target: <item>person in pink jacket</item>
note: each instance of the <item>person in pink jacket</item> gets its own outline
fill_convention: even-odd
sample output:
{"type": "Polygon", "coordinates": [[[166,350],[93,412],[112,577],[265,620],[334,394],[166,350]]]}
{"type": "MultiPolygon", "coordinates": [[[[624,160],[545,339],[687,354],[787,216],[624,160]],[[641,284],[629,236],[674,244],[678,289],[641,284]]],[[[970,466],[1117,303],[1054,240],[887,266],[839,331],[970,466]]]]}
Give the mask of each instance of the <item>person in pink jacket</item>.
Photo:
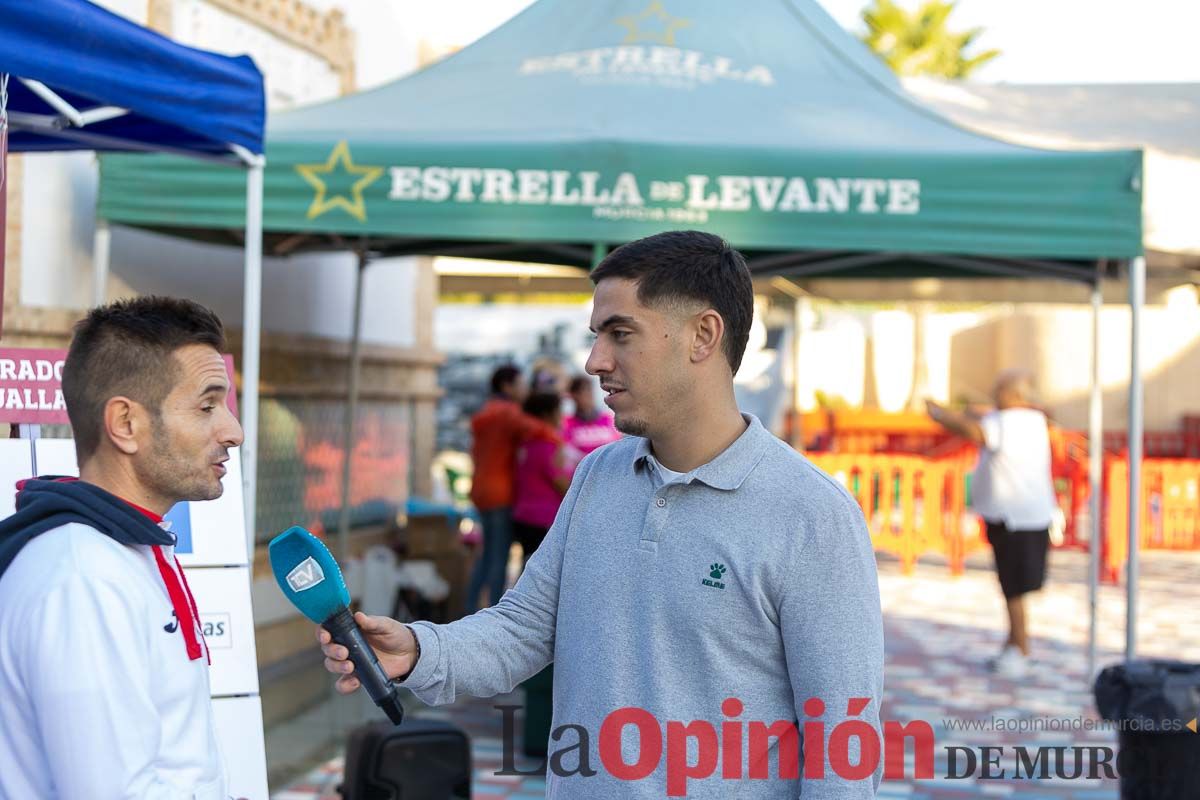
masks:
{"type": "Polygon", "coordinates": [[[512,515],[514,526],[514,540],[521,544],[526,562],[541,543],[553,523],[560,504],[570,484],[572,470],[567,461],[561,436],[557,433],[561,422],[560,398],[557,394],[537,393],[529,396],[523,406],[524,413],[546,424],[538,429],[538,433],[521,444],[517,451],[515,478],[515,499],[512,515]]]}
{"type": "Polygon", "coordinates": [[[568,392],[574,404],[574,413],[566,418],[563,425],[563,437],[566,444],[578,453],[579,458],[606,444],[622,437],[614,425],[613,415],[606,410],[598,407],[595,394],[596,380],[586,375],[577,375],[569,383],[568,392]]]}

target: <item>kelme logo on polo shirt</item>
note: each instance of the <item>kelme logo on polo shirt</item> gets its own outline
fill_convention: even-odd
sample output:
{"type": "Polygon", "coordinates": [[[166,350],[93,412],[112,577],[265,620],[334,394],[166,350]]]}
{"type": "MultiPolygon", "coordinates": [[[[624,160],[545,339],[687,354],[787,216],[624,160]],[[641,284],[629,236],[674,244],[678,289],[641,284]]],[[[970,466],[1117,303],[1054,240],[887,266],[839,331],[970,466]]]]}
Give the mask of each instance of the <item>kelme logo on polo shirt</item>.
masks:
{"type": "Polygon", "coordinates": [[[717,563],[712,563],[709,568],[709,577],[702,580],[702,585],[720,589],[726,589],[725,584],[719,580],[723,577],[727,570],[725,565],[717,563]]]}

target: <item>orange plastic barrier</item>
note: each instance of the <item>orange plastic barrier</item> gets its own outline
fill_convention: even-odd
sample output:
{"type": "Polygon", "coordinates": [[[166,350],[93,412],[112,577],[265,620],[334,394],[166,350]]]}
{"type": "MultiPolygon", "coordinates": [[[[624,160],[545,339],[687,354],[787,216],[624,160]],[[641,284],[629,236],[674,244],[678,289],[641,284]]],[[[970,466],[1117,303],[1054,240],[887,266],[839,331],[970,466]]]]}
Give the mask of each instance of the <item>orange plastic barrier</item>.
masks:
{"type": "Polygon", "coordinates": [[[986,546],[978,519],[966,510],[965,479],[973,461],[973,454],[934,459],[911,455],[830,453],[809,454],[809,459],[848,489],[863,510],[875,549],[892,554],[899,558],[906,573],[911,572],[918,558],[932,554],[944,555],[954,574],[961,574],[967,555],[986,546]]]}
{"type": "MultiPolygon", "coordinates": [[[[1143,439],[1143,456],[1149,458],[1200,458],[1200,427],[1197,423],[1197,417],[1184,417],[1183,431],[1145,431],[1143,439]]],[[[1103,437],[1105,452],[1126,456],[1128,451],[1128,437],[1126,431],[1105,431],[1103,437]]]]}
{"type": "Polygon", "coordinates": [[[1089,537],[1078,528],[1078,519],[1087,512],[1090,491],[1089,472],[1088,439],[1084,434],[1052,426],[1049,428],[1052,462],[1052,475],[1057,501],[1066,521],[1061,547],[1086,549],[1089,537]]]}
{"type": "MultiPolygon", "coordinates": [[[[845,409],[841,410],[821,410],[794,415],[789,421],[790,426],[799,423],[805,449],[823,452],[867,453],[880,452],[921,454],[944,443],[952,437],[924,414],[907,412],[895,413],[873,410],[845,409]]],[[[795,431],[789,427],[788,441],[794,441],[795,431]]]]}
{"type": "Polygon", "coordinates": [[[834,411],[830,415],[830,450],[835,452],[862,453],[882,452],[922,454],[947,441],[951,436],[925,415],[914,413],[893,413],[865,410],[834,411]]]}
{"type": "MultiPolygon", "coordinates": [[[[1143,459],[1142,466],[1139,548],[1147,550],[1200,550],[1200,462],[1188,459],[1143,459]]],[[[1102,558],[1103,578],[1114,583],[1118,580],[1128,555],[1128,462],[1123,458],[1108,459],[1105,481],[1106,506],[1102,558]]]]}
{"type": "MultiPolygon", "coordinates": [[[[965,481],[975,462],[975,449],[962,440],[946,435],[924,415],[851,410],[814,412],[799,417],[809,448],[808,458],[847,487],[862,506],[876,549],[897,555],[907,572],[924,555],[942,554],[957,574],[970,552],[987,547],[979,520],[966,508],[965,481]]],[[[1143,472],[1141,548],[1200,550],[1200,415],[1185,417],[1182,432],[1147,432],[1143,472]]],[[[1078,528],[1089,512],[1088,440],[1084,434],[1051,426],[1052,470],[1057,498],[1067,520],[1062,547],[1087,548],[1088,532],[1078,528]]],[[[1127,557],[1127,457],[1122,453],[1127,441],[1123,432],[1106,432],[1102,515],[1101,580],[1116,582],[1127,557]]]]}

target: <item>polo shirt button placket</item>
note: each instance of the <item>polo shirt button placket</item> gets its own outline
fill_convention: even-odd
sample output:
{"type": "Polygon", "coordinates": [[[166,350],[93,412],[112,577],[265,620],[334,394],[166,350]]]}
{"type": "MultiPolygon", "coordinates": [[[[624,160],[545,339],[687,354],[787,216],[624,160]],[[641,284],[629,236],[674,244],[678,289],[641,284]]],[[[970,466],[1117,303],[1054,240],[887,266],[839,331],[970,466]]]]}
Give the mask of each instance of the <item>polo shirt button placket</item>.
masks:
{"type": "Polygon", "coordinates": [[[660,497],[656,499],[655,503],[657,507],[661,508],[665,507],[666,503],[665,498],[660,497]]]}

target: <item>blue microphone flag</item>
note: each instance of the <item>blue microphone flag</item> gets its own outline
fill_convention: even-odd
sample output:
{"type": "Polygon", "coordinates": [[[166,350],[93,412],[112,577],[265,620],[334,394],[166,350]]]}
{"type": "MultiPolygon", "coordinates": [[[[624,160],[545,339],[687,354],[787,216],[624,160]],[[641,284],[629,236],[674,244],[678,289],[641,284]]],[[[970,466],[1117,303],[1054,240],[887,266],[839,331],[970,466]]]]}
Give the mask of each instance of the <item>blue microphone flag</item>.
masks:
{"type": "Polygon", "coordinates": [[[320,625],[337,612],[349,606],[350,598],[340,567],[322,541],[301,527],[293,526],[273,539],[269,545],[269,557],[276,580],[287,599],[309,619],[320,625]]]}

